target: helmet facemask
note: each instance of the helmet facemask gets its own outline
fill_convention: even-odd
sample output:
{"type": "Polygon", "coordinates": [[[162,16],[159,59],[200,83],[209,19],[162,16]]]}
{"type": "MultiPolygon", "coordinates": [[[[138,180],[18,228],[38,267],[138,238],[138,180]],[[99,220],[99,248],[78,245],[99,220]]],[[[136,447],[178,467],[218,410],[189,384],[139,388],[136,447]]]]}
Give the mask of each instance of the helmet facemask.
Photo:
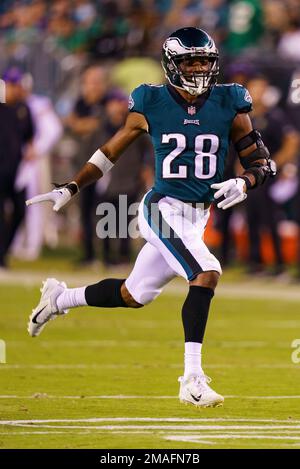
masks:
{"type": "Polygon", "coordinates": [[[171,62],[174,68],[174,72],[178,75],[181,86],[184,90],[195,96],[199,95],[207,91],[216,81],[216,77],[219,71],[218,64],[218,56],[213,56],[194,54],[187,54],[182,56],[177,56],[171,59],[171,62]]]}

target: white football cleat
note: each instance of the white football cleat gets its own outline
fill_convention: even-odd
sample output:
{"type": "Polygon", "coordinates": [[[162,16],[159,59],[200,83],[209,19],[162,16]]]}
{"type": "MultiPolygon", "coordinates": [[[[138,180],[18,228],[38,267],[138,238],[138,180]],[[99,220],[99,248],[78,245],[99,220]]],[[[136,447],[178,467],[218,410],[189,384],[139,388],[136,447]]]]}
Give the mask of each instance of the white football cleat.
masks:
{"type": "Polygon", "coordinates": [[[48,278],[43,284],[42,288],[40,290],[42,294],[40,301],[36,308],[32,312],[29,318],[28,329],[29,334],[33,337],[38,336],[48,321],[54,319],[59,315],[66,314],[69,310],[57,311],[56,300],[61,293],[67,288],[66,284],[57,280],[53,278],[48,278]]]}
{"type": "Polygon", "coordinates": [[[180,387],[179,396],[180,402],[187,404],[192,404],[198,407],[215,407],[222,406],[224,401],[224,397],[218,394],[213,390],[209,387],[208,383],[210,383],[212,379],[203,374],[201,375],[193,375],[189,376],[185,381],[183,377],[179,377],[180,387]]]}

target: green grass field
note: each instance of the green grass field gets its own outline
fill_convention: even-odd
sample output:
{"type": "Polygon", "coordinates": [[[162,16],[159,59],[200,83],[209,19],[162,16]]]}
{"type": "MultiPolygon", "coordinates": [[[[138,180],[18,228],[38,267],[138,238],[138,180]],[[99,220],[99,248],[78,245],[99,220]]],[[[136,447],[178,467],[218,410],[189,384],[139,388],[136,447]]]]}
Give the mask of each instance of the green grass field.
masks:
{"type": "Polygon", "coordinates": [[[173,288],[165,292],[154,303],[140,310],[80,308],[50,324],[39,338],[29,338],[26,329],[28,315],[39,298],[38,286],[26,286],[29,281],[24,276],[24,286],[0,285],[1,308],[0,317],[0,338],[6,342],[7,363],[0,366],[0,448],[188,448],[300,448],[300,364],[294,364],[291,359],[293,339],[300,338],[300,295],[296,288],[268,283],[264,296],[264,288],[251,284],[224,283],[215,296],[207,329],[203,358],[205,372],[213,378],[212,386],[225,397],[224,408],[199,409],[179,404],[177,379],[182,373],[183,351],[183,334],[181,322],[181,306],[184,299],[184,282],[173,283],[173,288]]]}

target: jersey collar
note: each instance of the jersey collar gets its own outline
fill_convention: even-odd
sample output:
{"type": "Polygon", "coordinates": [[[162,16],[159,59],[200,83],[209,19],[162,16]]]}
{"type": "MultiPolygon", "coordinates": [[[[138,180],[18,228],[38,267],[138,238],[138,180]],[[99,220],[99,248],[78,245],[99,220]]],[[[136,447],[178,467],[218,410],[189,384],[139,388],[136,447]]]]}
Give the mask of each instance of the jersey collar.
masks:
{"type": "Polygon", "coordinates": [[[176,89],[176,88],[172,86],[169,84],[167,84],[167,89],[169,93],[174,99],[188,114],[192,115],[197,113],[203,106],[207,100],[210,95],[211,91],[211,88],[209,89],[204,93],[198,96],[194,102],[192,103],[187,102],[179,93],[176,89]]]}

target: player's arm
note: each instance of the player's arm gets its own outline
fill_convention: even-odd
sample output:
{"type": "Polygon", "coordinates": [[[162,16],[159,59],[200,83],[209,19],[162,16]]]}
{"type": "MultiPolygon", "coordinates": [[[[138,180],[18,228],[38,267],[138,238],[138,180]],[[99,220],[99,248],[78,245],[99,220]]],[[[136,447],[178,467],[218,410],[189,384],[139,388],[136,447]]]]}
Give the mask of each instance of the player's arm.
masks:
{"type": "Polygon", "coordinates": [[[73,180],[75,182],[79,189],[94,182],[103,176],[102,175],[110,170],[123,152],[139,135],[147,130],[147,122],[144,116],[138,113],[133,112],[128,115],[124,126],[108,141],[96,151],[93,155],[76,175],[73,180]]]}
{"type": "Polygon", "coordinates": [[[260,133],[252,127],[252,123],[248,114],[237,114],[233,122],[231,133],[231,139],[239,156],[240,162],[245,172],[240,177],[245,180],[246,187],[245,191],[263,184],[268,177],[276,174],[276,167],[274,161],[270,159],[270,154],[267,147],[263,143],[260,133]]]}
{"type": "Polygon", "coordinates": [[[249,115],[246,113],[238,113],[233,121],[230,137],[239,156],[240,162],[244,170],[243,174],[236,178],[217,184],[213,184],[211,187],[218,190],[215,194],[216,200],[224,195],[224,200],[218,203],[218,207],[226,209],[242,201],[247,197],[246,191],[263,184],[267,177],[276,174],[276,167],[274,162],[270,158],[269,151],[262,141],[260,133],[253,128],[249,115]]]}
{"type": "Polygon", "coordinates": [[[36,196],[26,202],[26,205],[47,201],[53,201],[53,210],[57,211],[69,201],[81,188],[94,182],[101,178],[104,174],[113,168],[114,164],[118,159],[122,153],[139,135],[147,130],[148,126],[145,118],[141,113],[131,112],[127,118],[124,126],[109,140],[99,149],[93,155],[76,175],[71,182],[57,187],[52,191],[48,193],[36,196]]]}

